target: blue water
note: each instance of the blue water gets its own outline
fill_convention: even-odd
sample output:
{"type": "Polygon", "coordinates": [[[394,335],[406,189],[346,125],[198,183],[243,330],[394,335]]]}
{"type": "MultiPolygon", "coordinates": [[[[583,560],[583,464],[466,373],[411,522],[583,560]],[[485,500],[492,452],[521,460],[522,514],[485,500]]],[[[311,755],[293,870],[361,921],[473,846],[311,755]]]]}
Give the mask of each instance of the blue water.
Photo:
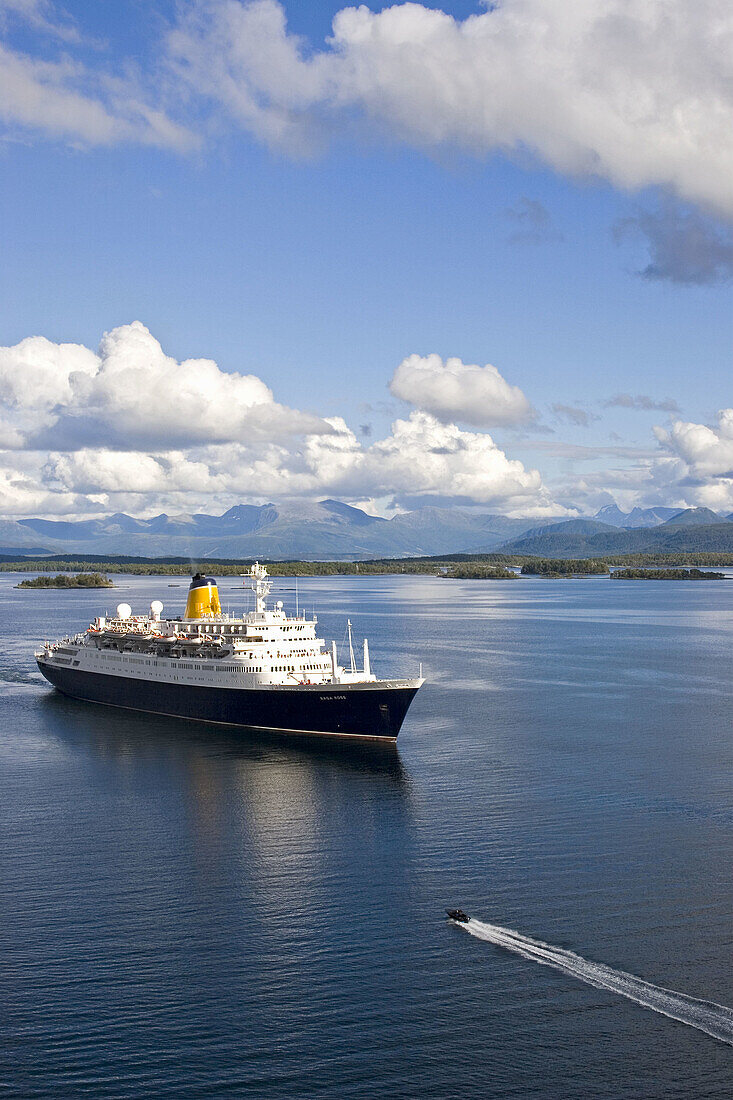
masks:
{"type": "MultiPolygon", "coordinates": [[[[733,583],[524,580],[504,584],[405,577],[300,580],[300,605],[317,610],[324,637],[342,639],[348,614],[359,638],[367,633],[377,674],[414,674],[421,660],[428,680],[411,708],[395,751],[222,733],[220,729],[92,707],[56,696],[33,670],[35,641],[77,628],[123,599],[142,609],[153,597],[182,608],[186,590],[160,578],[122,578],[113,593],[16,591],[17,576],[0,575],[2,723],[0,764],[0,1097],[464,1098],[731,1097],[733,1046],[587,978],[610,969],[691,998],[733,1007],[733,662],[733,583]],[[532,938],[558,958],[581,958],[567,971],[461,931],[442,916],[457,904],[482,923],[532,938]]],[[[223,603],[240,604],[234,580],[222,584],[223,603]]],[[[282,580],[279,595],[292,604],[293,581],[282,580]]]]}

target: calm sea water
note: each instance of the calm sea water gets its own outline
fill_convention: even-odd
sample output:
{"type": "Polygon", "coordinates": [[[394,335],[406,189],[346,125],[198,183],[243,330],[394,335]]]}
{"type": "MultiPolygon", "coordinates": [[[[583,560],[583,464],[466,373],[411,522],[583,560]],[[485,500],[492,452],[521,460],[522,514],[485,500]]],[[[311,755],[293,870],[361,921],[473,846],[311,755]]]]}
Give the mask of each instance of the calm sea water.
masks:
{"type": "MultiPolygon", "coordinates": [[[[124,599],[142,610],[155,596],[182,609],[186,590],[160,578],[120,578],[117,592],[14,591],[18,577],[0,575],[2,722],[0,754],[0,1095],[11,1097],[463,1098],[731,1097],[733,1048],[691,1027],[464,933],[443,920],[444,906],[459,905],[474,915],[686,994],[733,1006],[731,867],[733,860],[733,583],[571,581],[463,582],[404,577],[302,580],[300,606],[315,607],[325,636],[341,639],[348,614],[359,638],[367,633],[377,674],[414,674],[420,660],[429,679],[410,710],[395,752],[222,733],[221,729],[83,705],[54,694],[33,669],[35,641],[86,626],[91,616],[124,599]]],[[[223,603],[240,606],[234,580],[222,584],[223,603]]],[[[292,605],[293,581],[282,580],[279,595],[292,605]]]]}

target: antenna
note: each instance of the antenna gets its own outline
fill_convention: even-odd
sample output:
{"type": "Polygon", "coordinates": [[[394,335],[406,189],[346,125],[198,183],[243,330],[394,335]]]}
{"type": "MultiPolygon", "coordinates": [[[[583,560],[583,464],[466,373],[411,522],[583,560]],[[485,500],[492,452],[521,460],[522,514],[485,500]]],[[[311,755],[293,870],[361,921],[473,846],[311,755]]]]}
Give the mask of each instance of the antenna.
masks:
{"type": "Polygon", "coordinates": [[[296,620],[299,616],[298,590],[298,577],[297,572],[294,577],[295,581],[295,586],[296,608],[296,620]]]}

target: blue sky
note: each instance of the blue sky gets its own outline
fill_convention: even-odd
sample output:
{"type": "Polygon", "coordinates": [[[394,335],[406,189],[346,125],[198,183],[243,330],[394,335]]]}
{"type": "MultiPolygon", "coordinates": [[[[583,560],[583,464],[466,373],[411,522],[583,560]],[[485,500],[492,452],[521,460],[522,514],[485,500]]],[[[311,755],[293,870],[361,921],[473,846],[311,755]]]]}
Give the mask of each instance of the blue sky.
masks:
{"type": "MultiPolygon", "coordinates": [[[[211,76],[209,32],[225,10],[251,17],[260,4],[89,3],[0,0],[0,35],[13,87],[0,120],[0,202],[3,212],[3,261],[0,267],[0,372],[26,369],[69,371],[45,346],[12,351],[30,336],[97,350],[102,334],[140,320],[170,358],[214,360],[224,374],[254,375],[270,389],[273,403],[326,422],[323,431],[305,434],[293,419],[264,438],[244,417],[228,440],[171,430],[159,439],[131,435],[105,446],[103,426],[121,392],[104,390],[105,357],[95,386],[65,406],[63,439],[49,431],[56,412],[31,392],[9,401],[0,508],[5,515],[198,510],[278,496],[340,496],[376,509],[455,500],[513,514],[590,512],[613,497],[623,505],[662,503],[733,509],[733,439],[717,414],[731,405],[733,251],[720,157],[697,171],[667,148],[684,140],[663,117],[637,140],[632,117],[622,141],[613,132],[620,109],[608,91],[609,139],[600,141],[587,170],[584,137],[558,114],[546,149],[530,122],[508,143],[505,118],[477,133],[480,98],[504,95],[502,83],[463,101],[449,89],[450,113],[438,139],[429,134],[432,90],[398,83],[399,66],[371,79],[331,71],[315,93],[303,58],[332,60],[331,21],[345,4],[281,3],[300,63],[272,52],[278,87],[291,88],[280,103],[247,46],[253,23],[237,24],[246,44],[227,67],[258,100],[257,113],[241,113],[211,76]],[[403,359],[434,355],[457,362],[450,383],[465,393],[458,405],[441,405],[446,369],[424,373],[425,393],[389,385],[403,359]],[[533,412],[512,420],[483,376],[462,371],[492,363],[508,386],[520,388],[533,412]],[[404,469],[385,470],[401,452],[421,470],[448,446],[466,456],[411,482],[404,469]],[[392,423],[422,417],[420,432],[395,440],[392,423]],[[170,34],[188,27],[186,74],[170,34]],[[105,120],[79,124],[81,100],[103,110],[105,120]],[[153,134],[132,101],[166,118],[153,134]],[[208,476],[175,479],[181,456],[208,476]],[[30,121],[23,102],[40,89],[45,104],[30,121]],[[225,477],[226,447],[242,475],[225,477]],[[282,141],[278,127],[286,112],[290,136],[282,141]],[[191,75],[191,49],[204,73],[191,75]],[[136,477],[133,455],[151,476],[136,477]],[[262,477],[262,461],[278,475],[262,477]],[[450,443],[438,437],[453,424],[450,443]]],[[[414,53],[427,7],[460,20],[496,17],[479,4],[407,5],[399,49],[414,53]]],[[[457,43],[472,65],[497,65],[441,23],[431,41],[431,61],[454,79],[457,43]]],[[[679,18],[671,45],[687,57],[712,22],[712,4],[679,18]]],[[[641,68],[653,102],[669,106],[652,47],[641,68]]],[[[624,9],[648,21],[661,11],[655,0],[629,0],[624,9]]],[[[598,46],[597,63],[614,89],[617,53],[598,46]]],[[[696,119],[706,91],[702,56],[698,89],[687,74],[696,119]]],[[[551,0],[527,0],[522,18],[541,20],[551,0]]],[[[531,117],[537,106],[519,99],[509,115],[531,117]]],[[[438,87],[441,70],[424,73],[438,87]]],[[[711,117],[722,106],[711,93],[711,117]]]]}

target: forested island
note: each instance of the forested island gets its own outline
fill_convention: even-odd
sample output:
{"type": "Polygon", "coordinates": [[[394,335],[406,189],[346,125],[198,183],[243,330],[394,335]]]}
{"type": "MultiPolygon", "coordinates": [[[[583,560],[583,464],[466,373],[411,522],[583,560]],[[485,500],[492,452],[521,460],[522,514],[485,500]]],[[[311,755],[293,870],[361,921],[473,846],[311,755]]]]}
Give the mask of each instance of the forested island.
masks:
{"type": "Polygon", "coordinates": [[[445,569],[440,575],[449,579],[509,580],[516,580],[520,577],[517,572],[502,566],[491,566],[479,564],[464,564],[455,566],[450,569],[445,569]]]}
{"type": "Polygon", "coordinates": [[[629,580],[643,579],[648,580],[717,580],[726,579],[726,575],[722,573],[708,570],[707,571],[694,568],[638,569],[630,568],[628,569],[617,569],[611,575],[612,579],[629,580]]]}
{"type": "Polygon", "coordinates": [[[21,588],[48,589],[110,588],[115,586],[106,576],[98,572],[80,573],[73,575],[66,573],[59,573],[54,576],[46,573],[31,579],[24,580],[15,587],[21,588]]]}
{"type": "Polygon", "coordinates": [[[552,578],[608,574],[609,570],[607,562],[594,559],[534,559],[523,564],[520,571],[524,575],[534,575],[552,578]]]}

